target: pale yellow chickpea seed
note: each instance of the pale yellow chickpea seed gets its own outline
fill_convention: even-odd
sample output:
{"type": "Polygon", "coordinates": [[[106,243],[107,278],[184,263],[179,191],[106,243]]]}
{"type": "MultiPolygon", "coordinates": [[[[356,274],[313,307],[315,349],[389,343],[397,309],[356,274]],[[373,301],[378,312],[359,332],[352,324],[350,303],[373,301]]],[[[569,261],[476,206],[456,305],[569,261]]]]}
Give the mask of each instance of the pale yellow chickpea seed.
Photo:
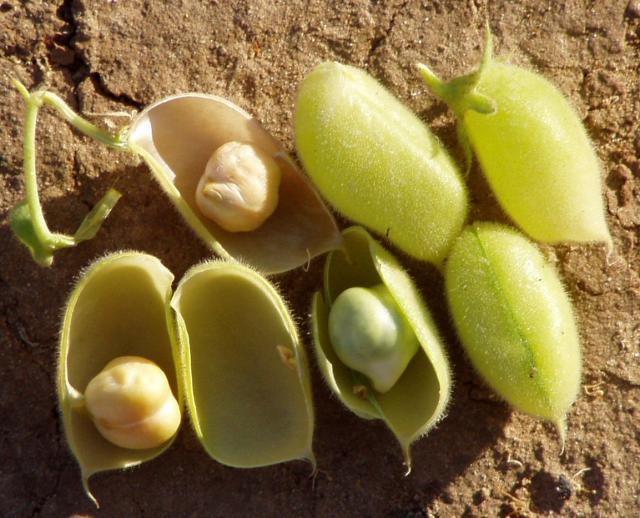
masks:
{"type": "Polygon", "coordinates": [[[168,380],[161,368],[151,361],[144,358],[133,356],[124,356],[115,359],[108,363],[99,374],[90,381],[85,392],[85,406],[100,434],[107,440],[120,447],[132,449],[144,449],[157,447],[171,438],[177,431],[181,418],[180,407],[170,388],[168,380]]]}
{"type": "Polygon", "coordinates": [[[252,231],[260,227],[275,210],[278,203],[278,193],[281,176],[281,170],[273,158],[266,151],[250,144],[232,141],[220,146],[211,156],[199,181],[196,191],[196,203],[201,213],[216,223],[225,230],[232,232],[252,231]]]}

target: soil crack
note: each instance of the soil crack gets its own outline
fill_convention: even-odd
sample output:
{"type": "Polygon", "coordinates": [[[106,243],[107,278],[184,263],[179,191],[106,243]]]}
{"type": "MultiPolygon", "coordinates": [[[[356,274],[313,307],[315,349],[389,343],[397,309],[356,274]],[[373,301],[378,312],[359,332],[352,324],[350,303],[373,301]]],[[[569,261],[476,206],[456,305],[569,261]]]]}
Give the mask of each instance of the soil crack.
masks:
{"type": "Polygon", "coordinates": [[[640,383],[627,378],[617,374],[610,369],[604,369],[610,381],[621,389],[624,390],[631,390],[640,388],[640,383]]]}
{"type": "Polygon", "coordinates": [[[376,36],[371,40],[368,52],[367,53],[366,63],[369,65],[374,55],[386,42],[394,28],[399,14],[404,11],[410,0],[405,0],[398,8],[394,10],[386,29],[380,34],[376,36]]]}
{"type": "Polygon", "coordinates": [[[74,96],[77,108],[81,107],[80,85],[88,78],[98,94],[110,100],[138,110],[142,109],[143,103],[124,93],[116,93],[111,91],[102,75],[92,69],[91,63],[84,53],[77,48],[76,43],[79,32],[79,25],[76,15],[81,8],[78,0],[64,0],[57,11],[58,18],[66,24],[64,30],[53,37],[53,42],[65,50],[64,59],[55,59],[55,55],[50,54],[49,59],[58,67],[67,70],[73,84],[74,96]]]}

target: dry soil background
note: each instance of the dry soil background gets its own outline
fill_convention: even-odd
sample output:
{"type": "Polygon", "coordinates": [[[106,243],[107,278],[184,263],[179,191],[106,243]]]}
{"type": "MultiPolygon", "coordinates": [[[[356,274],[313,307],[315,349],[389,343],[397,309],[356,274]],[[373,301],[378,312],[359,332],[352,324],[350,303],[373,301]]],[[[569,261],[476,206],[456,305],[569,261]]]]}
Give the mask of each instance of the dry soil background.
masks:
{"type": "MultiPolygon", "coordinates": [[[[626,0],[520,1],[269,1],[23,1],[0,1],[0,405],[0,516],[265,516],[374,517],[560,515],[567,516],[637,516],[640,508],[640,265],[640,4],[626,0]],[[103,507],[97,512],[83,495],[78,469],[66,446],[57,414],[54,383],[59,316],[78,270],[106,251],[132,247],[157,255],[178,277],[209,253],[186,228],[143,166],[87,141],[45,110],[39,128],[39,179],[47,216],[53,228],[70,231],[110,185],[125,194],[96,239],[58,254],[53,268],[39,268],[10,234],[7,212],[23,195],[21,168],[22,101],[9,83],[16,76],[31,88],[43,82],[82,112],[132,111],[172,93],[197,90],[226,96],[255,115],[292,151],[292,112],[297,84],[314,65],[328,58],[365,67],[426,120],[450,149],[457,150],[453,122],[445,107],[425,91],[412,64],[423,59],[446,77],[463,72],[479,61],[485,19],[493,28],[498,53],[540,72],[555,82],[579,109],[603,161],[608,218],[616,253],[608,259],[600,246],[545,246],[546,255],[556,261],[573,299],[583,335],[584,391],[570,413],[567,451],[560,457],[557,434],[550,426],[514,412],[490,394],[470,368],[447,320],[440,277],[426,265],[405,261],[434,310],[448,344],[456,380],[449,416],[430,435],[414,445],[414,472],[405,479],[399,450],[382,424],[363,422],[340,407],[313,370],[317,421],[315,448],[321,472],[312,482],[307,463],[294,463],[247,471],[223,467],[209,459],[186,425],[169,452],[135,470],[97,475],[91,484],[103,507]]],[[[306,322],[311,292],[321,285],[321,260],[314,261],[309,272],[299,270],[278,278],[300,321],[306,322]]],[[[469,177],[474,199],[473,218],[505,220],[476,168],[469,177]]]]}

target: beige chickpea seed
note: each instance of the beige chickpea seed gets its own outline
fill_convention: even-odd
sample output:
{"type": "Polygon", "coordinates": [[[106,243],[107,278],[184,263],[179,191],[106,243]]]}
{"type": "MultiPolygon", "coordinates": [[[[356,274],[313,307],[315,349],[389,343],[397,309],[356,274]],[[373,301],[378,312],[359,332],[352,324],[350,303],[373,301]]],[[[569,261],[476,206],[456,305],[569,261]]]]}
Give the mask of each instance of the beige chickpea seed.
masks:
{"type": "Polygon", "coordinates": [[[254,230],[261,226],[277,207],[281,173],[279,166],[270,155],[258,147],[244,143],[233,141],[218,147],[208,161],[196,191],[196,204],[203,215],[212,220],[225,230],[232,232],[245,232],[254,230]]]}
{"type": "Polygon", "coordinates": [[[85,405],[97,429],[104,438],[118,446],[131,449],[145,449],[157,447],[171,438],[177,431],[181,418],[179,405],[171,390],[166,374],[154,363],[144,358],[133,356],[125,356],[114,359],[105,366],[102,371],[88,383],[85,393],[85,405]]]}

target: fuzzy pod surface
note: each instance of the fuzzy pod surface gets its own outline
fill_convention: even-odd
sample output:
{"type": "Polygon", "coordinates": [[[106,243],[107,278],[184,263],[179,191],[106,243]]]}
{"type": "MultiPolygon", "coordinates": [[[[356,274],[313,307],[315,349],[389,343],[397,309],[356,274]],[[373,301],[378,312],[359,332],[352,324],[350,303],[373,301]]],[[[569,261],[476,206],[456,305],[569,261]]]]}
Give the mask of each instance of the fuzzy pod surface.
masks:
{"type": "Polygon", "coordinates": [[[485,54],[478,70],[447,82],[442,81],[426,65],[418,65],[423,78],[432,91],[446,102],[458,117],[458,132],[469,159],[472,148],[486,177],[500,204],[517,225],[532,238],[546,242],[612,242],[605,218],[601,165],[592,143],[578,114],[559,89],[539,74],[493,59],[492,40],[488,32],[485,54]]]}
{"type": "Polygon", "coordinates": [[[473,365],[491,387],[502,397],[519,410],[552,422],[564,433],[565,414],[578,396],[581,374],[581,356],[579,335],[570,300],[555,269],[532,243],[518,232],[505,226],[487,223],[478,223],[467,227],[456,241],[445,267],[445,283],[448,302],[458,335],[473,365]]]}
{"type": "Polygon", "coordinates": [[[306,76],[299,90],[294,118],[296,149],[309,175],[321,193],[336,209],[347,217],[385,236],[402,250],[416,258],[440,264],[463,226],[468,210],[467,192],[456,166],[448,154],[423,122],[371,76],[358,68],[333,62],[325,62],[314,69],[306,76]]]}

